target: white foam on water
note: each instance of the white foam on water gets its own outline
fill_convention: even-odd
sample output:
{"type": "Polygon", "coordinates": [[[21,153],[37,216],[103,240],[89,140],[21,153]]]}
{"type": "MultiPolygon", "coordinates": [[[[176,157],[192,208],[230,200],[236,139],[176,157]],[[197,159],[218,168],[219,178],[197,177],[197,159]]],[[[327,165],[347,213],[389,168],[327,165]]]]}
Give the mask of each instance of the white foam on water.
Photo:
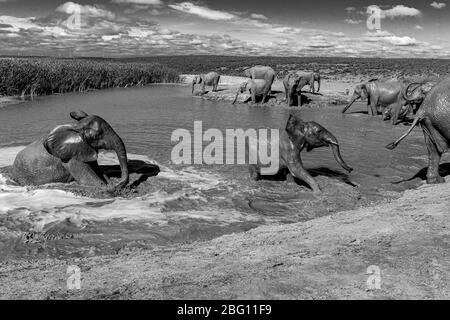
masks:
{"type": "MultiPolygon", "coordinates": [[[[220,183],[220,176],[198,171],[193,168],[187,168],[180,171],[175,171],[167,167],[160,166],[160,177],[186,182],[190,187],[169,194],[163,191],[154,192],[145,196],[132,199],[117,198],[113,199],[95,199],[76,195],[70,192],[56,189],[42,189],[19,186],[8,183],[8,179],[0,174],[0,215],[5,214],[19,215],[26,218],[33,223],[34,227],[38,230],[49,223],[63,220],[67,218],[100,221],[112,219],[131,220],[148,220],[148,223],[157,224],[167,223],[169,219],[186,218],[199,218],[207,220],[218,219],[224,221],[234,221],[239,220],[238,214],[225,215],[219,212],[203,211],[165,212],[164,206],[167,202],[182,199],[187,199],[208,202],[201,194],[201,190],[212,188],[220,183]]],[[[23,147],[0,148],[0,167],[11,165],[16,155],[23,147]]],[[[105,153],[101,152],[99,156],[99,163],[103,165],[110,165],[119,164],[115,154],[110,152],[105,153]]],[[[129,159],[139,160],[153,164],[158,164],[146,156],[129,154],[129,159]]]]}

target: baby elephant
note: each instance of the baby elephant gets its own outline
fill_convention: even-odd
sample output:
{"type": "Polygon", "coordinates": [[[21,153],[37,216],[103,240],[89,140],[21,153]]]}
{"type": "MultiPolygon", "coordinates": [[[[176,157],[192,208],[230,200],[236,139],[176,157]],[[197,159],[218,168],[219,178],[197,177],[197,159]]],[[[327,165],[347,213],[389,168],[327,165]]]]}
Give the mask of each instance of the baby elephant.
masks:
{"type": "MultiPolygon", "coordinates": [[[[304,169],[301,158],[300,153],[305,147],[308,152],[316,148],[327,146],[331,147],[334,156],[337,162],[350,173],[353,169],[345,163],[341,156],[338,141],[333,134],[315,122],[305,122],[297,116],[290,115],[285,129],[280,129],[279,146],[279,167],[277,172],[273,172],[274,176],[283,169],[287,169],[292,176],[304,181],[312,188],[315,193],[321,193],[320,187],[310,174],[304,169]]],[[[251,178],[256,181],[260,179],[261,175],[261,169],[259,165],[251,165],[249,169],[251,178]]]]}
{"type": "Polygon", "coordinates": [[[202,94],[205,94],[205,85],[212,86],[212,90],[213,92],[217,91],[218,86],[220,79],[220,75],[216,72],[210,72],[210,73],[198,75],[193,78],[192,85],[192,95],[194,92],[194,88],[196,84],[201,84],[201,89],[202,94]]]}
{"type": "Polygon", "coordinates": [[[254,79],[246,82],[242,84],[241,85],[238,89],[234,100],[231,104],[235,104],[238,98],[239,94],[241,94],[247,91],[250,93],[251,97],[252,103],[256,104],[256,96],[262,96],[262,103],[264,103],[270,91],[270,86],[266,80],[262,79],[254,79]]]}

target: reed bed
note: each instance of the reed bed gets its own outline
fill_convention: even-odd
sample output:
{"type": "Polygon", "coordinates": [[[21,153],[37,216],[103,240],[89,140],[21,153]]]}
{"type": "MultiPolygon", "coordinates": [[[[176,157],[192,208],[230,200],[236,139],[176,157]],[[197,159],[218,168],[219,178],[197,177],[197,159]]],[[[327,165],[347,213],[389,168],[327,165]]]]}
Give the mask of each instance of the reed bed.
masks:
{"type": "Polygon", "coordinates": [[[56,93],[79,92],[109,88],[136,86],[142,86],[153,83],[175,83],[179,81],[179,76],[176,71],[164,65],[157,63],[135,62],[124,62],[109,60],[71,59],[36,58],[2,58],[0,62],[0,95],[11,96],[30,96],[56,94],[56,93]]]}

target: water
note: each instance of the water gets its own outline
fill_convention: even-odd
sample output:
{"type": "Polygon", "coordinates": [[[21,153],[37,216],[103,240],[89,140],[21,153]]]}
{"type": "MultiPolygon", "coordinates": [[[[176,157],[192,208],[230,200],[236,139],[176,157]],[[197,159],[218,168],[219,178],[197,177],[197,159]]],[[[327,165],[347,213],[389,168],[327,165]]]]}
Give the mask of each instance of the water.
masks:
{"type": "MultiPolygon", "coordinates": [[[[203,129],[250,128],[282,128],[293,109],[280,107],[253,107],[217,101],[207,101],[191,96],[189,87],[157,85],[144,88],[119,89],[43,97],[17,105],[7,105],[0,109],[0,167],[10,165],[20,149],[59,124],[70,123],[69,111],[80,110],[101,116],[108,121],[124,140],[130,159],[156,162],[162,170],[158,176],[150,178],[138,187],[136,197],[132,198],[101,199],[79,196],[55,186],[32,189],[10,185],[5,177],[0,178],[0,251],[3,257],[27,255],[40,256],[82,256],[108,253],[212,238],[226,233],[244,231],[262,224],[301,221],[370,203],[423,183],[420,178],[399,184],[393,182],[412,177],[426,166],[426,151],[421,132],[418,128],[405,142],[394,151],[385,150],[384,146],[402,134],[408,128],[404,126],[393,127],[388,123],[359,112],[357,106],[353,107],[354,113],[343,116],[340,112],[341,106],[317,109],[302,108],[300,114],[304,120],[318,122],[335,134],[340,142],[342,156],[355,171],[348,175],[335,161],[330,150],[325,148],[302,154],[305,167],[314,175],[324,191],[322,196],[316,197],[304,186],[282,181],[265,180],[256,183],[249,180],[247,165],[177,166],[170,163],[171,148],[176,144],[170,141],[173,130],[184,127],[192,132],[194,121],[203,121],[203,129]],[[32,244],[23,242],[19,237],[30,230],[38,233],[49,228],[75,234],[76,238],[47,241],[44,247],[39,240],[32,244]]],[[[116,164],[114,155],[107,153],[101,156],[101,164],[116,164]]],[[[366,110],[361,103],[359,110],[366,110]]]]}

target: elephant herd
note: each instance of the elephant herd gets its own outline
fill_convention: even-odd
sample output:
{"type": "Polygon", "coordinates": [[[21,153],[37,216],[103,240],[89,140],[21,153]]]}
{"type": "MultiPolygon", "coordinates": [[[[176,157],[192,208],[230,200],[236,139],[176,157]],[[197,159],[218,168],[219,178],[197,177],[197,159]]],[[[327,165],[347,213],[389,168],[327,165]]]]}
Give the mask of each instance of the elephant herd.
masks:
{"type": "MultiPolygon", "coordinates": [[[[239,94],[246,92],[250,93],[252,103],[256,104],[256,97],[262,97],[261,101],[264,103],[271,92],[272,85],[275,80],[277,75],[273,68],[266,66],[259,65],[244,69],[243,75],[251,79],[240,85],[233,100],[233,104],[235,104],[238,98],[239,94]]],[[[320,91],[321,80],[320,75],[317,71],[311,72],[304,72],[298,71],[288,73],[283,80],[286,94],[286,100],[289,106],[293,105],[290,102],[294,99],[298,101],[298,105],[301,106],[301,93],[304,86],[309,85],[310,87],[310,92],[315,93],[315,83],[318,83],[317,93],[320,91]]],[[[217,91],[217,87],[220,80],[220,75],[216,72],[210,72],[210,73],[198,75],[193,78],[192,85],[192,94],[196,84],[201,84],[202,88],[201,93],[204,94],[206,85],[211,86],[213,92],[217,91]]]]}
{"type": "MultiPolygon", "coordinates": [[[[39,185],[56,182],[66,183],[76,181],[82,185],[101,187],[111,192],[127,187],[129,180],[129,176],[126,147],[121,138],[107,122],[99,116],[90,115],[80,111],[69,113],[76,123],[57,126],[47,135],[30,144],[17,154],[11,170],[12,179],[22,185],[39,185]],[[112,150],[116,152],[121,170],[121,179],[114,185],[96,162],[99,150],[112,150]]],[[[443,153],[450,149],[450,77],[436,84],[429,90],[425,90],[417,83],[406,85],[396,80],[373,80],[356,87],[351,103],[342,111],[344,112],[358,99],[368,99],[368,106],[370,115],[377,115],[379,106],[384,109],[383,116],[387,116],[388,110],[397,119],[405,114],[411,107],[416,114],[414,121],[408,131],[398,140],[385,147],[392,150],[410,134],[416,125],[420,125],[424,133],[429,159],[427,182],[431,184],[445,182],[439,173],[439,163],[443,153]]],[[[353,169],[345,163],[340,153],[338,140],[326,129],[314,122],[305,122],[297,116],[290,115],[284,128],[280,129],[278,172],[284,172],[307,183],[314,192],[320,192],[320,187],[303,166],[300,154],[303,149],[310,150],[329,145],[337,162],[350,173],[353,169]]],[[[249,89],[253,100],[258,93],[267,97],[276,75],[272,68],[258,66],[244,70],[250,80],[239,87],[238,94],[249,89]]],[[[297,95],[302,85],[308,83],[314,92],[314,82],[318,81],[320,90],[320,77],[308,77],[300,73],[290,73],[285,78],[288,90],[286,94],[287,98],[297,95]]],[[[194,79],[195,84],[210,85],[216,90],[220,78],[219,74],[208,74],[194,79]]],[[[258,181],[261,177],[260,166],[251,164],[249,168],[251,178],[258,181]]]]}
{"type": "MultiPolygon", "coordinates": [[[[383,120],[391,120],[394,126],[403,120],[409,112],[416,113],[425,96],[426,92],[421,83],[406,83],[395,78],[375,79],[356,85],[351,101],[342,111],[343,114],[354,104],[356,100],[367,100],[368,110],[368,115],[377,116],[380,108],[383,120]]],[[[239,85],[232,104],[236,104],[239,94],[246,92],[250,93],[251,100],[255,105],[257,96],[262,97],[262,103],[266,102],[267,98],[271,92],[272,85],[276,78],[276,73],[273,68],[266,66],[259,65],[244,69],[243,75],[251,79],[239,85]]],[[[304,87],[308,85],[312,94],[320,91],[321,83],[321,77],[318,71],[307,72],[299,71],[293,71],[286,74],[283,79],[286,105],[290,107],[297,103],[298,106],[302,106],[302,91],[304,87]],[[315,88],[316,81],[318,85],[317,92],[315,88]]],[[[216,92],[220,79],[220,75],[216,72],[212,72],[195,76],[192,83],[192,94],[196,84],[202,84],[202,94],[205,94],[205,85],[212,86],[212,91],[216,92]]]]}

